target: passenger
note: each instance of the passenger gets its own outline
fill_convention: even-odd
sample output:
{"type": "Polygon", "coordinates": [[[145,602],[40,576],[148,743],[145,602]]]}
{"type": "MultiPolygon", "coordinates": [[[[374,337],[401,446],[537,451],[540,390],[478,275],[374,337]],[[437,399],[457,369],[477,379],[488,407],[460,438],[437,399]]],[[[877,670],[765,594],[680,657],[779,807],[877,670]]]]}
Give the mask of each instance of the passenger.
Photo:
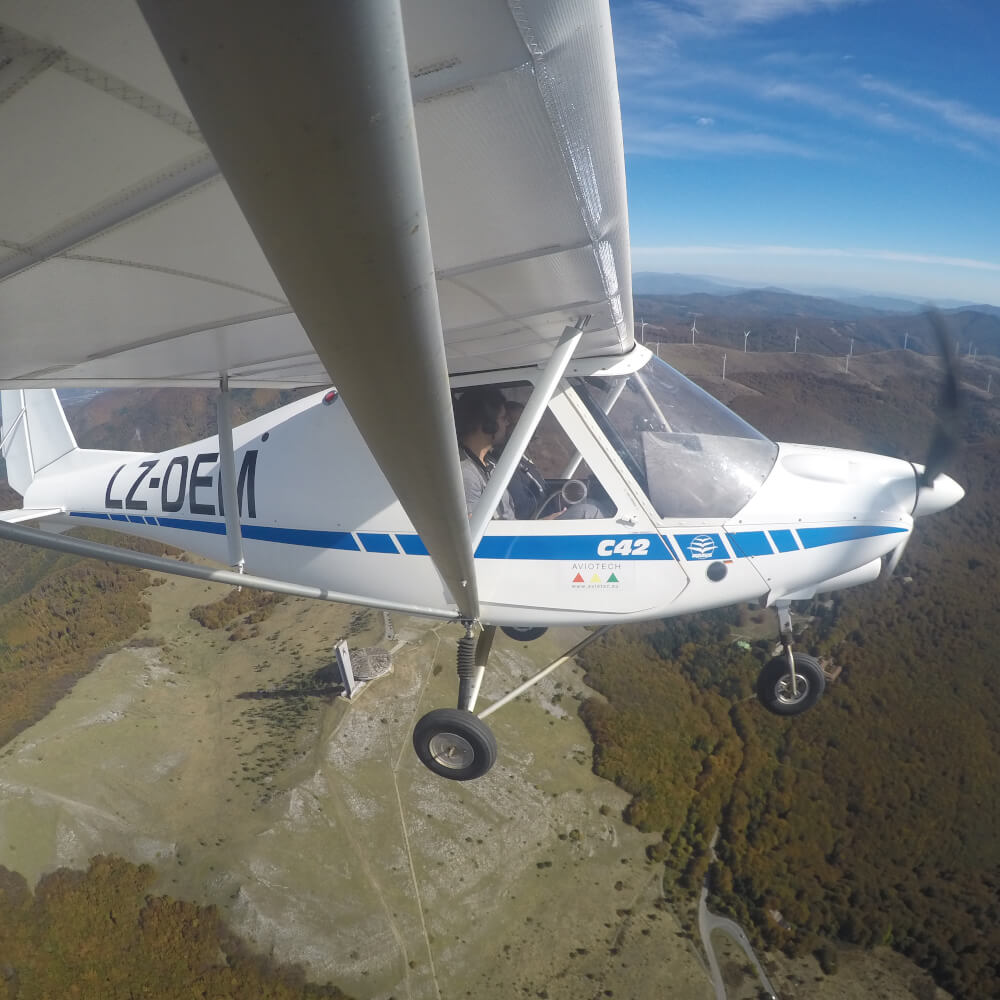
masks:
{"type": "MultiPolygon", "coordinates": [[[[546,486],[544,478],[527,456],[523,454],[508,486],[517,519],[532,519],[546,495],[546,486]]],[[[523,404],[509,400],[506,404],[506,411],[508,422],[508,438],[515,428],[524,410],[523,404]]]]}
{"type": "MultiPolygon", "coordinates": [[[[496,464],[489,458],[490,451],[500,447],[506,439],[508,426],[505,398],[500,390],[493,387],[473,387],[463,392],[455,405],[455,420],[460,452],[460,460],[467,510],[470,517],[483,492],[496,464]]],[[[493,518],[506,520],[515,518],[515,512],[509,491],[505,490],[493,518]]]]}

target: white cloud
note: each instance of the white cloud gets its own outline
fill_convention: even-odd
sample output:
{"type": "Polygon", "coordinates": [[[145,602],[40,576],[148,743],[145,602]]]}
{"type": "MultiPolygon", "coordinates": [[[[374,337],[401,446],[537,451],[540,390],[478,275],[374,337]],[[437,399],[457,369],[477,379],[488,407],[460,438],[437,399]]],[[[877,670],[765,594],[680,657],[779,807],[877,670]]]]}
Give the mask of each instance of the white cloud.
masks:
{"type": "MultiPolygon", "coordinates": [[[[915,141],[954,148],[964,153],[983,156],[983,141],[1000,146],[1000,120],[957,102],[918,94],[885,81],[842,71],[825,75],[820,83],[674,58],[657,79],[647,77],[650,86],[631,88],[624,96],[623,103],[629,111],[657,113],[689,113],[697,118],[711,117],[718,121],[741,121],[752,126],[754,131],[797,130],[799,134],[786,140],[802,149],[810,145],[817,156],[833,137],[821,141],[814,125],[788,119],[780,125],[767,125],[762,113],[767,108],[796,107],[818,112],[836,121],[859,123],[876,133],[909,137],[915,141]],[[670,89],[697,90],[698,99],[669,96],[670,89]],[[913,114],[915,108],[933,116],[913,114]],[[876,93],[890,100],[875,101],[876,93]],[[804,128],[812,129],[812,135],[805,135],[804,128]]],[[[839,137],[841,153],[856,149],[860,134],[853,132],[839,137]]]]}
{"type": "Polygon", "coordinates": [[[791,156],[808,159],[816,158],[816,151],[810,146],[762,132],[726,132],[698,125],[692,126],[669,126],[645,128],[625,128],[625,150],[627,154],[672,158],[692,154],[740,155],[762,154],[791,156]]]}
{"type": "Polygon", "coordinates": [[[715,124],[715,120],[710,117],[705,117],[704,116],[696,118],[695,123],[700,127],[710,127],[715,124]]]}
{"type": "Polygon", "coordinates": [[[878,93],[932,114],[953,127],[969,133],[979,139],[1000,145],[1000,118],[982,113],[959,101],[929,96],[871,76],[866,76],[860,81],[862,87],[872,92],[878,93]]]}
{"type": "Polygon", "coordinates": [[[654,16],[661,26],[674,36],[695,35],[714,35],[724,33],[744,24],[760,24],[791,16],[798,16],[830,11],[842,7],[871,2],[871,0],[688,0],[684,4],[668,1],[645,0],[639,6],[645,12],[654,16]]]}
{"type": "Polygon", "coordinates": [[[810,257],[845,258],[886,261],[1000,272],[1000,263],[969,258],[878,249],[815,247],[804,247],[780,245],[732,245],[728,246],[689,245],[679,246],[632,247],[633,254],[663,254],[697,256],[725,256],[742,255],[780,257],[810,257]]]}

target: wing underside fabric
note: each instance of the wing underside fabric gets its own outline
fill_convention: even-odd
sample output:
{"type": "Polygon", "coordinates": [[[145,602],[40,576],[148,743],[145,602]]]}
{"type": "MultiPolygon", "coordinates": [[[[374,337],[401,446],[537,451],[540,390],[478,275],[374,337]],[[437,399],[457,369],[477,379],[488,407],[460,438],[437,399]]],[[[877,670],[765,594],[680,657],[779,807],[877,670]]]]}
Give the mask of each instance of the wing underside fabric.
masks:
{"type": "MultiPolygon", "coordinates": [[[[4,176],[0,191],[0,385],[213,385],[225,371],[234,385],[317,386],[338,380],[321,362],[209,150],[137,6],[131,0],[0,1],[0,132],[4,137],[4,176]]],[[[608,9],[603,1],[408,0],[403,6],[407,56],[446,356],[452,373],[543,362],[564,328],[590,315],[580,354],[616,356],[632,345],[631,294],[621,129],[608,9]]],[[[344,329],[344,337],[364,339],[368,329],[344,329]]],[[[371,303],[371,328],[379,324],[378,301],[371,303]]]]}

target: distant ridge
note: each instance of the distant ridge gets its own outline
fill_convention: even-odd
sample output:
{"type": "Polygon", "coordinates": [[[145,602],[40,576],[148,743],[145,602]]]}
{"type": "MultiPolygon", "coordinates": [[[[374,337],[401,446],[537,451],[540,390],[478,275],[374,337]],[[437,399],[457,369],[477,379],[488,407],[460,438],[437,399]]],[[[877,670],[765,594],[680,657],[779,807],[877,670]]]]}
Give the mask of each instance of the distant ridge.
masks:
{"type": "MultiPolygon", "coordinates": [[[[635,293],[637,297],[648,296],[679,316],[691,313],[702,313],[740,318],[789,316],[830,320],[849,321],[884,315],[882,311],[835,300],[799,294],[776,288],[741,289],[733,288],[720,293],[705,292],[683,293],[635,293]]],[[[642,305],[637,300],[637,310],[642,311],[642,305]]]]}
{"type": "Polygon", "coordinates": [[[723,296],[745,291],[746,287],[703,276],[649,272],[637,272],[632,276],[633,294],[666,295],[685,295],[697,293],[705,293],[723,296]]]}
{"type": "Polygon", "coordinates": [[[964,300],[940,299],[929,303],[923,299],[912,299],[904,297],[832,287],[811,287],[795,289],[800,293],[838,300],[842,302],[887,312],[906,313],[923,312],[929,304],[942,310],[969,308],[979,308],[964,300]]]}
{"type": "MultiPolygon", "coordinates": [[[[737,282],[709,275],[694,275],[643,271],[633,274],[633,293],[639,295],[685,295],[699,293],[730,295],[738,292],[764,289],[793,295],[832,300],[860,307],[891,313],[913,313],[925,311],[929,300],[860,289],[835,286],[800,286],[780,287],[749,282],[737,282]]],[[[968,309],[1000,316],[1000,306],[973,303],[967,300],[938,298],[929,303],[944,311],[968,309]]]]}

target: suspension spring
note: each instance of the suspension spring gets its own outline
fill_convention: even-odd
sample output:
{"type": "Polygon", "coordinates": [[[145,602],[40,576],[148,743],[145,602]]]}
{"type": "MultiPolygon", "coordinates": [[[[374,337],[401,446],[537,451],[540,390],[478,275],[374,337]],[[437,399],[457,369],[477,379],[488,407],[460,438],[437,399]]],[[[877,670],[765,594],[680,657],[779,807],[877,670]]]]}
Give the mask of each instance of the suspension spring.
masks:
{"type": "Polygon", "coordinates": [[[457,651],[457,671],[460,679],[472,679],[475,675],[477,670],[475,659],[477,641],[474,635],[466,635],[458,640],[457,651]]]}

